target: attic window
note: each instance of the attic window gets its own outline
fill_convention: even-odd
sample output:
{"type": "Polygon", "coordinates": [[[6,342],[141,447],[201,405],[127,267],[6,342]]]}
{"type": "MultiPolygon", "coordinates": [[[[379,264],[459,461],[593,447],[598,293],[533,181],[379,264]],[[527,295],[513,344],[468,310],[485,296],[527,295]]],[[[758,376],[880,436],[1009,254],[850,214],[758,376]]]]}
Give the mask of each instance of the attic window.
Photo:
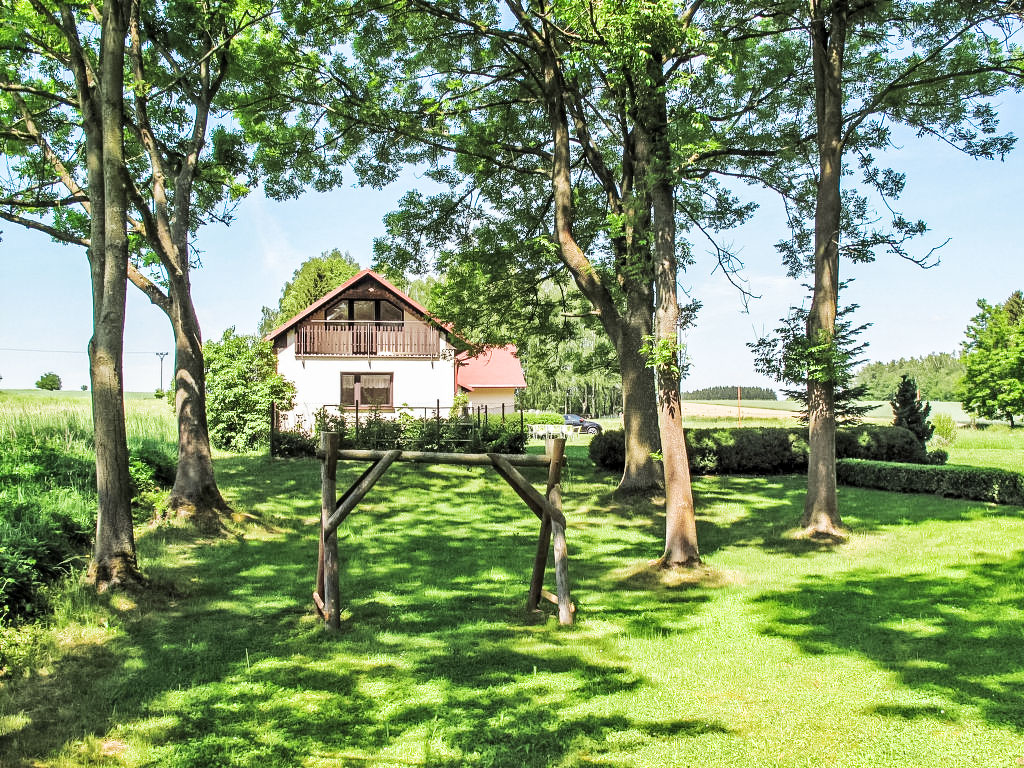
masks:
{"type": "Polygon", "coordinates": [[[390,322],[400,322],[404,320],[403,310],[386,300],[382,299],[343,299],[327,311],[325,319],[332,321],[390,322]]]}

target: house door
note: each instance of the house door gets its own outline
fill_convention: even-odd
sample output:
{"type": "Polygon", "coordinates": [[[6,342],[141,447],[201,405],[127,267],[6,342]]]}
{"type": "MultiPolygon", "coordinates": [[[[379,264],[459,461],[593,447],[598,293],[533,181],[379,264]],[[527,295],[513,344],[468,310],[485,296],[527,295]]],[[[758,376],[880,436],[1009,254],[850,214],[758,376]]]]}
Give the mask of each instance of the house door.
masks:
{"type": "Polygon", "coordinates": [[[376,326],[376,302],[372,300],[356,300],[352,302],[353,350],[355,354],[375,355],[377,351],[376,326]]]}

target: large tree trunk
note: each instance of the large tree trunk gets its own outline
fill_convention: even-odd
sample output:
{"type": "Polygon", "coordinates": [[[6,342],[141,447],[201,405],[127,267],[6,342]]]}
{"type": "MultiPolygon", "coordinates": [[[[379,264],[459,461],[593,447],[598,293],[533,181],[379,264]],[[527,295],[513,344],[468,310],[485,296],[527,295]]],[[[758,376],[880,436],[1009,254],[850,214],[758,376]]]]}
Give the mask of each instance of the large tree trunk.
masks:
{"type": "Polygon", "coordinates": [[[625,467],[617,490],[624,492],[643,492],[658,488],[662,485],[662,472],[653,456],[660,448],[655,376],[641,352],[644,337],[653,334],[652,312],[653,308],[653,293],[648,289],[635,289],[628,292],[626,312],[619,329],[617,349],[622,379],[623,421],[625,437],[625,467]]]}
{"type": "MultiPolygon", "coordinates": [[[[667,110],[664,91],[652,89],[641,115],[649,131],[650,153],[649,167],[656,290],[656,340],[655,361],[658,383],[658,411],[664,470],[666,519],[665,550],[660,562],[663,567],[691,567],[700,564],[693,495],[681,413],[679,353],[678,339],[680,315],[678,301],[674,186],[671,180],[671,148],[669,144],[667,110]]],[[[662,79],[661,57],[652,50],[649,66],[650,82],[659,84],[662,79]]]]}
{"type": "MultiPolygon", "coordinates": [[[[815,217],[815,277],[812,302],[807,322],[807,336],[814,347],[834,345],[839,283],[839,244],[842,203],[841,196],[842,148],[842,79],[847,7],[845,0],[837,0],[831,10],[831,20],[826,24],[825,13],[817,2],[812,2],[811,36],[815,82],[818,132],[819,169],[815,217]]],[[[836,421],[834,402],[835,382],[808,378],[809,448],[808,485],[804,512],[801,522],[808,536],[840,536],[842,524],[839,513],[836,489],[835,445],[836,421]]]]}
{"type": "Polygon", "coordinates": [[[127,12],[119,3],[111,1],[103,4],[99,94],[100,115],[84,114],[85,122],[91,122],[87,146],[92,207],[91,242],[89,252],[93,286],[94,332],[89,347],[99,504],[94,555],[89,574],[100,589],[140,582],[131,515],[127,446],[124,413],[122,365],[128,256],[127,221],[127,195],[124,178],[123,109],[124,44],[127,12]],[[102,188],[102,203],[96,196],[102,188]],[[96,119],[100,129],[97,137],[96,119]]]}
{"type": "Polygon", "coordinates": [[[200,528],[216,528],[220,526],[219,513],[230,510],[219,490],[214,475],[206,412],[205,376],[201,332],[192,302],[186,275],[171,280],[169,293],[171,298],[170,316],[175,338],[175,400],[178,428],[178,463],[176,476],[170,499],[170,507],[178,514],[193,520],[200,528]]]}
{"type": "Polygon", "coordinates": [[[651,454],[657,449],[656,439],[653,377],[646,369],[639,352],[643,336],[650,333],[651,323],[650,291],[626,290],[629,311],[625,317],[619,312],[607,287],[578,244],[573,231],[573,186],[571,174],[570,134],[556,53],[550,40],[540,40],[537,47],[543,60],[544,84],[552,136],[552,168],[551,172],[555,233],[561,259],[568,267],[578,287],[591,303],[618,352],[623,380],[623,411],[626,432],[627,464],[619,489],[631,491],[650,490],[659,487],[658,476],[651,454]]]}

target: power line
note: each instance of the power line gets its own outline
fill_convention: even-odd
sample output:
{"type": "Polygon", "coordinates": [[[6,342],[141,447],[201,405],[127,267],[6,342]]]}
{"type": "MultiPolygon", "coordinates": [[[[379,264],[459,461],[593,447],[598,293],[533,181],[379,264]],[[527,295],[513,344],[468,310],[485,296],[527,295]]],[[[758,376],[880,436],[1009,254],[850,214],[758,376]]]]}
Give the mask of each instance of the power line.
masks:
{"type": "MultiPolygon", "coordinates": [[[[50,354],[88,354],[87,350],[55,350],[39,349],[17,348],[6,348],[0,347],[0,351],[11,352],[43,353],[50,354]]],[[[154,353],[151,351],[124,351],[123,354],[128,355],[149,355],[154,353]]]]}

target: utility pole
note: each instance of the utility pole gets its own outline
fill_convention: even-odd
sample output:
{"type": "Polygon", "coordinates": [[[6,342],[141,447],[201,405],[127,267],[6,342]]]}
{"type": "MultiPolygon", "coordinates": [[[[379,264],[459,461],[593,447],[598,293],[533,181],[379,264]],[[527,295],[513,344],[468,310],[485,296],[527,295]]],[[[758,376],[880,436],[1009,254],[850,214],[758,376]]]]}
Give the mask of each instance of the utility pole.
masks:
{"type": "Polygon", "coordinates": [[[155,353],[159,358],[160,360],[160,376],[158,390],[163,391],[163,366],[164,358],[170,353],[166,352],[159,352],[155,353]]]}

